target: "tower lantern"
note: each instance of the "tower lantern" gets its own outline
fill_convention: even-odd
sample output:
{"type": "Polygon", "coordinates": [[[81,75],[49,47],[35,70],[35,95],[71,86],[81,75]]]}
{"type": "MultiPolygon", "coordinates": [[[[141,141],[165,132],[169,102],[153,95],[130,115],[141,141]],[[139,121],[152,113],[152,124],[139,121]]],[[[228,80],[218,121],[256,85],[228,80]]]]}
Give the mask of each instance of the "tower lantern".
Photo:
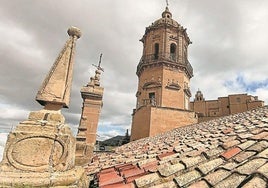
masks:
{"type": "Polygon", "coordinates": [[[188,46],[191,42],[187,34],[186,29],[181,26],[178,22],[172,19],[172,14],[166,6],[161,18],[157,20],[148,27],[146,28],[145,33],[140,41],[143,43],[143,53],[136,72],[139,80],[136,96],[137,98],[136,109],[134,109],[131,136],[131,140],[135,140],[141,138],[154,135],[181,126],[188,125],[197,121],[193,112],[189,112],[189,100],[191,96],[190,87],[190,80],[193,76],[193,70],[191,65],[188,60],[188,46]]]}

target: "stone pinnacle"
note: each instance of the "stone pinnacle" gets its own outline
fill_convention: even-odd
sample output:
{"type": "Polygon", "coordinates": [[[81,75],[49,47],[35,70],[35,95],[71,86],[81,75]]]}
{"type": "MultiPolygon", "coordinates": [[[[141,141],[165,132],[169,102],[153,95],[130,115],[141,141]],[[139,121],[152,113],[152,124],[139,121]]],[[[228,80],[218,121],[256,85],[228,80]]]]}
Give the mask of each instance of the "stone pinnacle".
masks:
{"type": "Polygon", "coordinates": [[[36,99],[41,105],[45,106],[46,110],[47,109],[52,107],[48,107],[52,105],[54,109],[59,109],[63,107],[68,108],[70,100],[70,92],[72,83],[73,73],[73,69],[75,50],[75,44],[77,39],[81,37],[81,30],[75,27],[70,27],[67,32],[70,37],[65,44],[62,50],[59,54],[44,81],[37,94],[36,99]]]}
{"type": "Polygon", "coordinates": [[[69,36],[74,36],[72,37],[77,36],[75,37],[80,38],[82,34],[80,29],[76,27],[72,26],[68,29],[68,31],[67,32],[69,36]]]}

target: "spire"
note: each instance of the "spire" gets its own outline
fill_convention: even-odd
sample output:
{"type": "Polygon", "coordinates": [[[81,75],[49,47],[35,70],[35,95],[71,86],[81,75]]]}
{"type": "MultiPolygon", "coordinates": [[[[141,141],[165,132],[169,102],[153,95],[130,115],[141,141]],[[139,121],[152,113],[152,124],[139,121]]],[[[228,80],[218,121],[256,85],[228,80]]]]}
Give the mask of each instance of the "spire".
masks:
{"type": "Polygon", "coordinates": [[[166,7],[170,6],[169,5],[168,0],[166,0],[166,7]]]}
{"type": "Polygon", "coordinates": [[[170,18],[171,20],[172,16],[171,11],[170,13],[168,6],[168,2],[164,12],[162,14],[162,18],[170,18]]]}
{"type": "Polygon", "coordinates": [[[75,52],[75,48],[76,40],[81,37],[81,30],[75,27],[70,27],[67,32],[69,36],[70,36],[59,55],[50,70],[39,90],[36,96],[36,100],[42,105],[46,107],[45,108],[52,105],[58,109],[64,108],[68,108],[70,100],[70,93],[72,81],[74,58],[75,52]]]}

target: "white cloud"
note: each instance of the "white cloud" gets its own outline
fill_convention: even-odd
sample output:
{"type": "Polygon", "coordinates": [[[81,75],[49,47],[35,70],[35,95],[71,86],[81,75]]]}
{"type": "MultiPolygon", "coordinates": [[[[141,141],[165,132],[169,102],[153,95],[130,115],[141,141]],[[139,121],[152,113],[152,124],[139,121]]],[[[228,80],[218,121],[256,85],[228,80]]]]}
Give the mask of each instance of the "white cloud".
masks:
{"type": "MultiPolygon", "coordinates": [[[[3,40],[0,45],[1,64],[0,75],[0,104],[8,105],[1,108],[0,124],[6,126],[16,121],[26,119],[29,111],[34,111],[43,108],[33,100],[39,87],[68,37],[66,31],[70,25],[74,25],[82,29],[82,36],[77,43],[77,51],[75,59],[71,104],[68,113],[64,110],[66,121],[75,129],[79,123],[82,103],[79,89],[88,82],[94,71],[91,65],[98,62],[99,54],[103,53],[103,66],[105,71],[102,75],[101,83],[104,88],[104,104],[100,120],[107,128],[107,132],[114,130],[123,135],[125,129],[130,127],[132,109],[135,108],[136,99],[135,95],[137,87],[136,67],[142,55],[142,43],[138,41],[143,35],[146,27],[159,18],[165,7],[165,1],[145,0],[132,0],[75,1],[77,2],[59,0],[59,1],[48,0],[44,3],[34,0],[30,0],[26,3],[18,0],[2,2],[0,9],[0,31],[3,40]],[[118,125],[122,125],[122,129],[117,129],[118,125]]],[[[267,77],[268,63],[267,51],[268,47],[268,13],[266,9],[268,1],[239,0],[235,1],[227,0],[223,1],[205,0],[198,1],[193,0],[170,1],[169,8],[175,20],[185,27],[193,43],[189,48],[189,58],[194,70],[194,77],[191,81],[192,95],[199,87],[207,99],[215,99],[220,96],[246,91],[249,83],[259,83],[265,81],[267,77]],[[239,74],[243,76],[246,85],[241,85],[236,79],[239,74]],[[226,85],[226,81],[232,81],[232,85],[226,85]]],[[[267,101],[266,88],[262,87],[254,90],[253,94],[259,95],[259,98],[267,101]]],[[[104,130],[97,134],[105,134],[104,130]]]]}

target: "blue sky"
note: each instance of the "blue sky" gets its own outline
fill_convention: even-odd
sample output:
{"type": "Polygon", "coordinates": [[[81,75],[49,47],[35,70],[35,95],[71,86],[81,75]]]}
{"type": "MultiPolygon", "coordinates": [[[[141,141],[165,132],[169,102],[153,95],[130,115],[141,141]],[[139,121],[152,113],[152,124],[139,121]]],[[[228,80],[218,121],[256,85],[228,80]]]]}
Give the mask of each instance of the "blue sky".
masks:
{"type": "Polygon", "coordinates": [[[224,86],[230,89],[235,90],[241,90],[247,93],[257,93],[255,92],[259,89],[268,89],[268,79],[262,80],[261,81],[247,80],[245,78],[242,74],[238,74],[238,76],[232,80],[229,80],[225,81],[224,86]]]}

